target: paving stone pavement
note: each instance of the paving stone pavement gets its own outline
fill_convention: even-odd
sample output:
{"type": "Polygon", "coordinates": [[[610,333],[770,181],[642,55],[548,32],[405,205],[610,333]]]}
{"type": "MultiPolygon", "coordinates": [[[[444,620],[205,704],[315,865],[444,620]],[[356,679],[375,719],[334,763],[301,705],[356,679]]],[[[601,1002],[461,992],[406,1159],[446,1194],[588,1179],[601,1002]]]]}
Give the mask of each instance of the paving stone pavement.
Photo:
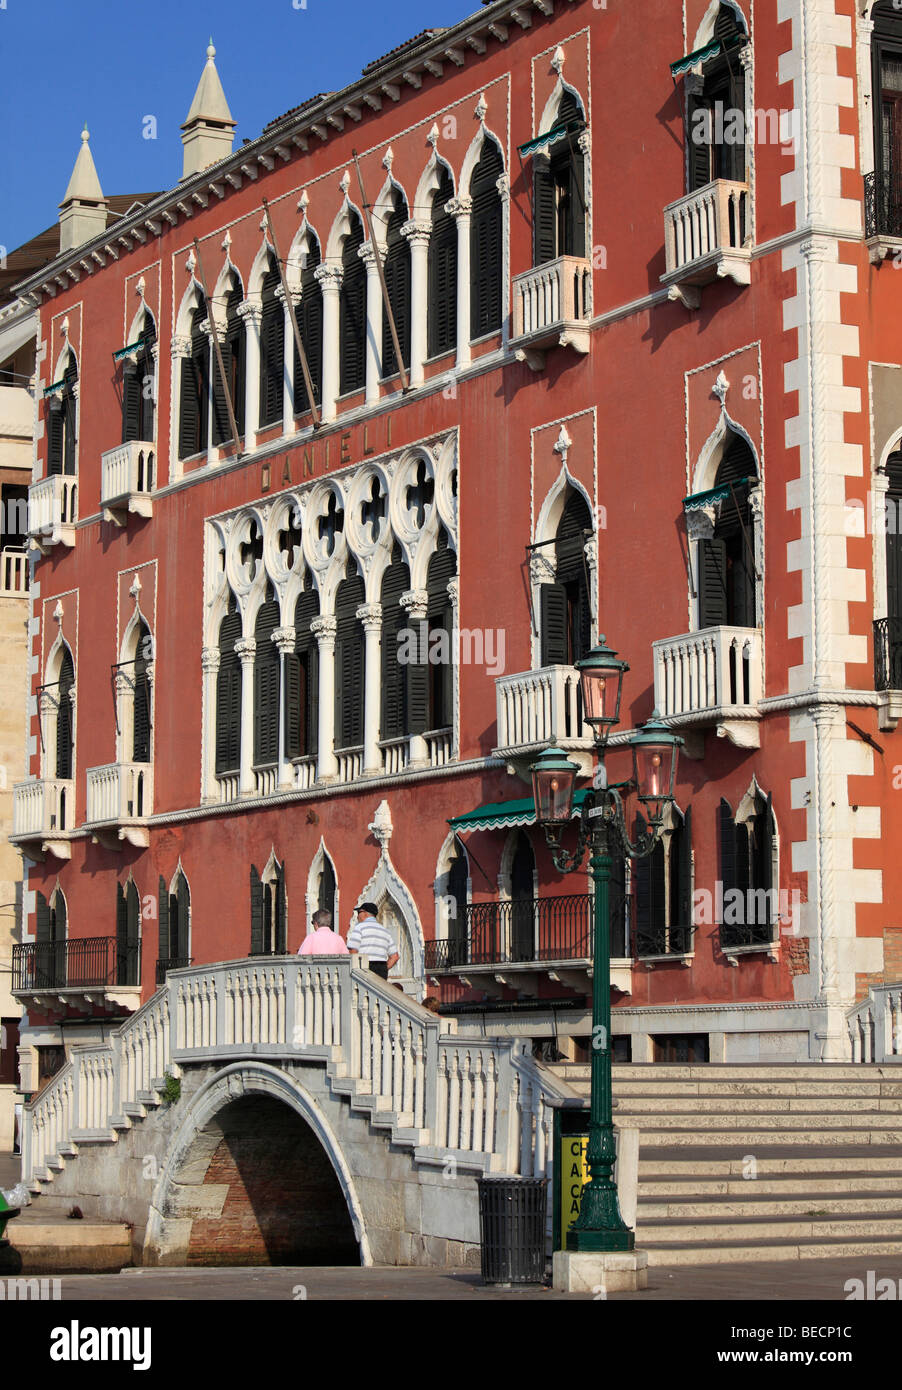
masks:
{"type": "MultiPolygon", "coordinates": [[[[592,1301],[592,1295],[565,1295],[545,1287],[505,1289],[482,1286],[478,1273],[470,1270],[450,1271],[389,1267],[363,1268],[354,1267],[133,1269],[114,1275],[62,1275],[61,1301],[296,1301],[443,1301],[447,1300],[592,1301]]],[[[872,1259],[804,1261],[650,1269],[648,1290],[631,1294],[611,1294],[608,1301],[734,1301],[743,1303],[846,1300],[845,1282],[851,1278],[866,1280],[869,1269],[876,1277],[902,1281],[902,1257],[872,1259]]]]}

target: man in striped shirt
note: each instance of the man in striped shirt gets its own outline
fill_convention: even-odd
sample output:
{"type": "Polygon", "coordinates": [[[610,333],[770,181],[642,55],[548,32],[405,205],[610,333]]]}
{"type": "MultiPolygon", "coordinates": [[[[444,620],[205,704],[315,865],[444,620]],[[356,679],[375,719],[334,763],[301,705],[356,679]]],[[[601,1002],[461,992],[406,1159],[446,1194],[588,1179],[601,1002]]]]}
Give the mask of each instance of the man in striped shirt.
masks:
{"type": "Polygon", "coordinates": [[[357,921],[348,933],[347,944],[350,954],[365,954],[369,959],[369,969],[386,980],[389,970],[398,962],[399,954],[391,932],[376,919],[377,907],[374,903],[366,902],[359,905],[356,910],[357,921]]]}

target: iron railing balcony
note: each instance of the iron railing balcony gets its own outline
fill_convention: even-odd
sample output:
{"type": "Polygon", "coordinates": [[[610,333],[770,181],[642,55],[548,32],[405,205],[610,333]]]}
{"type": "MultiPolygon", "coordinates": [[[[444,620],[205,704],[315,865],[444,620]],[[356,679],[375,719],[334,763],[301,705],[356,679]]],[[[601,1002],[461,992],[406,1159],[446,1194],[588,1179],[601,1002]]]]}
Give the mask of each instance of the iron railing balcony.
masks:
{"type": "MultiPolygon", "coordinates": [[[[594,953],[594,900],[589,893],[467,904],[463,928],[446,939],[426,943],[426,969],[435,973],[458,972],[461,968],[572,962],[590,964],[594,953]]],[[[612,884],[610,898],[611,926],[611,959],[624,960],[630,956],[629,925],[624,910],[623,896],[612,884]]]]}
{"type": "Polygon", "coordinates": [[[902,619],[885,617],[874,621],[874,671],[875,691],[902,691],[902,619]]]}
{"type": "Polygon", "coordinates": [[[736,924],[721,923],[718,928],[718,936],[721,951],[732,964],[736,964],[736,958],[740,953],[767,952],[772,960],[778,959],[777,950],[778,946],[777,925],[770,918],[769,907],[763,915],[763,920],[752,920],[736,924]]]}
{"type": "Polygon", "coordinates": [[[877,263],[890,254],[895,254],[902,244],[902,176],[899,172],[888,173],[875,171],[864,176],[865,212],[865,235],[871,261],[877,263]]]}
{"type": "Polygon", "coordinates": [[[122,945],[116,937],[94,937],[90,938],[68,938],[62,941],[19,944],[13,946],[12,969],[12,993],[18,996],[31,996],[60,991],[103,993],[120,988],[138,988],[140,984],[140,947],[136,945],[122,945]]]}
{"type": "Polygon", "coordinates": [[[165,982],[167,973],[172,970],[187,968],[191,966],[194,958],[188,957],[159,958],[156,963],[156,986],[162,986],[165,982]]]}
{"type": "Polygon", "coordinates": [[[637,928],[636,937],[636,954],[639,959],[674,957],[682,957],[692,953],[693,929],[691,925],[680,924],[667,927],[659,927],[644,931],[637,928]]]}

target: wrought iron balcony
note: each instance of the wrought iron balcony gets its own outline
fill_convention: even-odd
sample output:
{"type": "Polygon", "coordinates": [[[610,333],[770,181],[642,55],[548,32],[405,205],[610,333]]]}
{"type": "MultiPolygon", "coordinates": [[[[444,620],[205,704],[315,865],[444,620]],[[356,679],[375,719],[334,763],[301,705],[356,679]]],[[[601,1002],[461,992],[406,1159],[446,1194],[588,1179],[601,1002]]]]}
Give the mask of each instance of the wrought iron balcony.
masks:
{"type": "Polygon", "coordinates": [[[93,830],[96,838],[103,838],[103,831],[111,832],[115,841],[126,841],[136,847],[145,848],[150,841],[146,821],[153,811],[153,766],[148,763],[116,763],[87,770],[87,823],[93,830]]]}
{"type": "Polygon", "coordinates": [[[721,278],[728,277],[741,286],[750,284],[751,231],[749,189],[748,184],[720,179],[687,195],[665,208],[665,238],[666,272],[661,278],[662,283],[670,287],[670,299],[680,299],[690,308],[697,308],[700,302],[700,287],[721,278]]]}
{"type": "Polygon", "coordinates": [[[864,176],[865,210],[865,235],[871,261],[876,263],[902,248],[902,178],[897,174],[879,173],[875,171],[864,176]]]}
{"type": "Polygon", "coordinates": [[[53,942],[18,944],[13,946],[12,969],[12,994],[22,999],[40,1002],[45,1008],[48,995],[60,996],[61,1002],[79,1004],[82,996],[92,1003],[100,1002],[121,990],[133,991],[115,1002],[134,1004],[140,988],[140,946],[122,945],[116,937],[67,938],[53,942]]]}
{"type": "Polygon", "coordinates": [[[186,957],[159,958],[156,963],[156,985],[161,987],[165,982],[168,971],[190,967],[194,958],[186,957]]]}
{"type": "Polygon", "coordinates": [[[777,959],[776,948],[778,944],[776,924],[769,919],[769,908],[764,915],[764,920],[732,924],[722,923],[718,929],[720,948],[730,962],[736,964],[735,956],[741,953],[766,951],[772,959],[777,959]]]}
{"type": "Polygon", "coordinates": [[[583,721],[579,675],[574,667],[556,665],[496,678],[497,725],[498,746],[494,752],[501,757],[524,756],[553,743],[566,750],[590,750],[595,746],[591,727],[583,721]]]}
{"type": "Polygon", "coordinates": [[[75,545],[75,530],[78,514],[78,481],[76,476],[54,474],[32,485],[29,489],[29,535],[43,552],[58,544],[69,546],[75,545]]]}
{"type": "Polygon", "coordinates": [[[591,315],[592,266],[588,259],[562,255],[517,276],[513,280],[514,309],[512,342],[517,358],[538,371],[544,366],[545,349],[556,346],[570,346],[583,355],[589,351],[590,337],[587,323],[591,315]]]}
{"type": "Polygon", "coordinates": [[[125,525],[129,512],[147,518],[151,516],[153,507],[151,496],[155,481],[155,444],[151,441],[129,441],[101,454],[101,501],[104,519],[120,526],[125,525]]]}
{"type": "Polygon", "coordinates": [[[691,925],[673,925],[669,927],[660,927],[644,931],[637,929],[636,938],[636,954],[639,959],[675,957],[684,957],[692,952],[693,929],[691,925]]]}
{"type": "MultiPolygon", "coordinates": [[[[562,978],[566,984],[585,988],[594,952],[594,900],[589,893],[467,904],[463,930],[447,939],[427,942],[425,960],[427,973],[467,975],[481,986],[493,976],[502,984],[515,982],[518,988],[528,983],[526,975],[531,971],[535,980],[541,972],[562,978]]],[[[623,896],[612,887],[610,904],[611,922],[611,960],[620,962],[629,976],[630,932],[623,896]]],[[[612,974],[612,982],[622,989],[628,989],[619,971],[612,974]]]]}
{"type": "Polygon", "coordinates": [[[663,717],[675,726],[716,726],[719,732],[741,747],[758,747],[760,742],[757,724],[761,717],[759,704],[763,696],[762,645],[760,629],[718,626],[654,642],[655,702],[663,717]]]}
{"type": "Polygon", "coordinates": [[[885,617],[874,622],[874,678],[875,690],[880,693],[879,714],[880,729],[893,731],[902,715],[902,619],[885,617]]]}
{"type": "Polygon", "coordinates": [[[51,852],[58,858],[68,859],[72,856],[68,833],[73,829],[75,817],[75,794],[73,781],[62,779],[40,779],[34,778],[13,786],[13,827],[10,839],[15,843],[29,846],[30,856],[51,852]]]}

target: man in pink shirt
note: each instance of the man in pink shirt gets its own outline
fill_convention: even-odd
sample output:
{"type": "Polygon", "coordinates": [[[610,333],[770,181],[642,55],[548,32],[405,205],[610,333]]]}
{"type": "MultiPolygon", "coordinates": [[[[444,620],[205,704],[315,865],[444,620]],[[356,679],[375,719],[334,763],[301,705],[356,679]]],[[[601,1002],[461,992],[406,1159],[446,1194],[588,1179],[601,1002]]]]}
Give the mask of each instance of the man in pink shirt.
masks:
{"type": "Polygon", "coordinates": [[[328,910],[319,910],[313,916],[312,920],[314,929],[307,936],[298,951],[298,955],[348,955],[348,948],[343,938],[331,929],[332,915],[328,910]]]}

